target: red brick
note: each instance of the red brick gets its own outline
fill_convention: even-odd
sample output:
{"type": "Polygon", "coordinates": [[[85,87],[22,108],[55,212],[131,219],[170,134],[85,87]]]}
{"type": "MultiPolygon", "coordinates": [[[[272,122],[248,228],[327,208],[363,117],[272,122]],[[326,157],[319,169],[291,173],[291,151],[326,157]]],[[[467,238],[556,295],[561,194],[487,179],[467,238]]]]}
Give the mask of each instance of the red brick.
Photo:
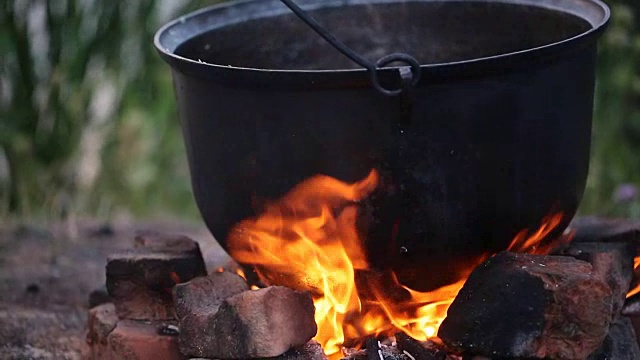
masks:
{"type": "Polygon", "coordinates": [[[95,343],[91,347],[89,360],[182,360],[187,358],[179,352],[177,337],[173,336],[158,335],[158,327],[162,326],[165,322],[156,321],[148,322],[129,320],[120,320],[114,330],[108,335],[106,344],[95,343]]]}

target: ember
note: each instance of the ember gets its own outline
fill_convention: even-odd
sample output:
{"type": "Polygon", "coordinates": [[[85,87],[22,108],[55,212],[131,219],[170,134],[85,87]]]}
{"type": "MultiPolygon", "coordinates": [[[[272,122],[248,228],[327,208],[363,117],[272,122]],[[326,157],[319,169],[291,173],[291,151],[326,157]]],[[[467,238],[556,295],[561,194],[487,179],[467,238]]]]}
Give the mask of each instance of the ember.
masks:
{"type": "MultiPolygon", "coordinates": [[[[380,180],[375,169],[364,179],[351,185],[327,176],[319,175],[300,183],[281,199],[269,205],[259,217],[242,221],[230,232],[229,245],[231,256],[243,263],[254,264],[260,280],[269,285],[283,285],[312,292],[316,309],[315,318],[319,328],[316,339],[331,358],[339,358],[341,346],[346,345],[359,347],[368,336],[391,336],[399,330],[418,340],[425,340],[434,336],[446,315],[447,310],[472,270],[492,255],[485,254],[464,265],[455,282],[430,292],[418,292],[401,285],[394,273],[372,274],[356,226],[359,203],[373,192],[380,180]],[[359,277],[366,279],[366,290],[356,285],[359,277]]],[[[561,222],[564,214],[556,213],[545,218],[539,229],[531,234],[524,230],[515,237],[509,248],[513,251],[546,254],[564,241],[571,240],[568,236],[560,237],[558,241],[542,242],[561,222]]]]}

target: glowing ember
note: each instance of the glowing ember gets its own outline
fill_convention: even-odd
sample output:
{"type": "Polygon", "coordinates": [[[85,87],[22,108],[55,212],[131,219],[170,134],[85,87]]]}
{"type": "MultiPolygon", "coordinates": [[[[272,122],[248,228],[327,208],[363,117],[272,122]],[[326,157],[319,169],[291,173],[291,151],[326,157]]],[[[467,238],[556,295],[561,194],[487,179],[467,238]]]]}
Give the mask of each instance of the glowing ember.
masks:
{"type": "MultiPolygon", "coordinates": [[[[371,271],[355,224],[361,201],[370,195],[378,185],[379,179],[376,171],[372,170],[366,178],[351,185],[327,176],[319,175],[300,183],[281,199],[268,205],[259,217],[242,221],[229,234],[229,249],[233,258],[242,263],[254,264],[260,280],[266,284],[284,285],[299,290],[311,291],[316,309],[315,317],[318,327],[317,339],[331,359],[340,358],[341,346],[359,346],[366,337],[372,335],[390,336],[401,330],[416,339],[423,340],[435,336],[448,308],[474,268],[488,258],[490,254],[484,255],[465,265],[454,283],[429,292],[418,292],[401,285],[394,273],[375,273],[371,271]],[[357,282],[367,284],[361,288],[356,287],[357,282]]],[[[530,235],[525,231],[518,234],[509,248],[513,251],[526,251],[544,254],[557,244],[539,244],[560,223],[563,214],[556,214],[546,218],[539,230],[530,235]]]]}
{"type": "MultiPolygon", "coordinates": [[[[640,277],[640,256],[636,256],[634,260],[634,271],[636,275],[637,279],[639,275],[640,277]]],[[[627,297],[628,298],[639,293],[640,293],[640,283],[637,283],[633,289],[632,289],[628,292],[627,297]]]]}

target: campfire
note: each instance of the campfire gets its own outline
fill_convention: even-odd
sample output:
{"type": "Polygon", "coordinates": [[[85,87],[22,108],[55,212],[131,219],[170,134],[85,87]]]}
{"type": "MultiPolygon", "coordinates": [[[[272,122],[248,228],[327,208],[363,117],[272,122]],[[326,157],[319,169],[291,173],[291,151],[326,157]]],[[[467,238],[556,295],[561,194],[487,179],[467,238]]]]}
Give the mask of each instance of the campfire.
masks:
{"type": "MultiPolygon", "coordinates": [[[[640,285],[630,289],[635,268],[640,264],[640,257],[636,257],[640,231],[619,230],[616,222],[579,221],[562,235],[548,238],[562,221],[563,213],[547,215],[536,231],[521,230],[503,253],[479,255],[472,263],[458,264],[458,281],[427,292],[415,291],[401,284],[392,271],[375,269],[369,265],[358,226],[360,209],[382,181],[377,171],[373,169],[366,178],[354,183],[347,183],[328,176],[318,175],[303,181],[281,198],[265,205],[259,215],[239,222],[230,233],[229,243],[233,259],[256,268],[257,284],[247,284],[244,271],[219,269],[207,276],[197,244],[183,237],[143,236],[137,238],[135,250],[111,258],[107,267],[107,284],[115,307],[100,311],[113,313],[111,333],[118,339],[140,321],[152,322],[159,330],[146,335],[154,338],[173,335],[180,339],[171,351],[179,358],[185,355],[211,358],[244,359],[279,356],[283,359],[360,359],[373,353],[380,359],[456,359],[464,354],[495,355],[500,358],[511,357],[582,359],[593,353],[611,354],[611,343],[621,343],[637,351],[637,343],[630,323],[620,321],[625,299],[639,292],[640,285]],[[495,306],[519,320],[514,324],[495,313],[495,306]],[[497,293],[510,286],[515,298],[503,298],[497,293]],[[616,328],[623,328],[627,335],[614,337],[616,328]],[[539,329],[530,328],[537,321],[542,321],[539,329]]],[[[94,359],[108,351],[103,347],[127,348],[121,340],[109,340],[110,334],[99,334],[104,315],[93,309],[89,338],[94,345],[94,359]]]]}
{"type": "Polygon", "coordinates": [[[171,65],[196,201],[208,228],[242,269],[221,269],[206,273],[197,243],[185,238],[142,237],[135,250],[109,258],[106,277],[111,301],[90,311],[89,338],[94,358],[147,358],[161,344],[168,358],[316,360],[638,359],[640,351],[629,315],[634,298],[634,261],[640,241],[640,228],[627,221],[574,218],[587,176],[597,37],[609,19],[609,9],[598,0],[410,1],[397,0],[327,1],[256,0],[225,4],[205,9],[169,23],[156,33],[155,44],[161,56],[171,65]]]}
{"type": "MultiPolygon", "coordinates": [[[[229,242],[230,253],[238,262],[254,265],[261,281],[265,284],[286,286],[313,294],[318,333],[315,338],[331,358],[340,358],[343,346],[360,347],[368,337],[391,337],[400,330],[415,339],[424,341],[435,336],[449,306],[473,269],[493,254],[481,254],[473,262],[458,265],[458,281],[428,292],[418,292],[403,286],[391,270],[379,274],[369,264],[357,226],[359,203],[372,193],[381,181],[375,169],[364,179],[351,185],[327,176],[319,175],[302,182],[280,200],[267,205],[262,214],[256,218],[243,221],[232,230],[229,242]]],[[[559,224],[563,215],[559,213],[545,218],[539,229],[530,235],[525,229],[516,236],[507,251],[546,254],[571,237],[567,236],[543,243],[544,238],[559,224]]]]}

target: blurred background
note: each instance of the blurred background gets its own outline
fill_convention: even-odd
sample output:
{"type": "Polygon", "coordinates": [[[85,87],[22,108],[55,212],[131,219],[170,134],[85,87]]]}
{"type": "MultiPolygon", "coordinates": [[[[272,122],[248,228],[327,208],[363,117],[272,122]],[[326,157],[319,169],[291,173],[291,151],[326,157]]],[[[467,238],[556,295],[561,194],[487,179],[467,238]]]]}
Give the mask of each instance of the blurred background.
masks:
{"type": "MultiPolygon", "coordinates": [[[[191,194],[185,151],[182,144],[169,69],[160,59],[152,45],[153,34],[164,23],[182,14],[216,2],[212,0],[148,0],[122,1],[72,0],[5,0],[0,3],[0,219],[64,219],[74,215],[105,219],[167,216],[178,219],[197,220],[198,214],[191,194]]],[[[601,41],[590,174],[580,213],[640,218],[640,92],[640,0],[607,0],[614,10],[611,26],[601,41]]]]}

